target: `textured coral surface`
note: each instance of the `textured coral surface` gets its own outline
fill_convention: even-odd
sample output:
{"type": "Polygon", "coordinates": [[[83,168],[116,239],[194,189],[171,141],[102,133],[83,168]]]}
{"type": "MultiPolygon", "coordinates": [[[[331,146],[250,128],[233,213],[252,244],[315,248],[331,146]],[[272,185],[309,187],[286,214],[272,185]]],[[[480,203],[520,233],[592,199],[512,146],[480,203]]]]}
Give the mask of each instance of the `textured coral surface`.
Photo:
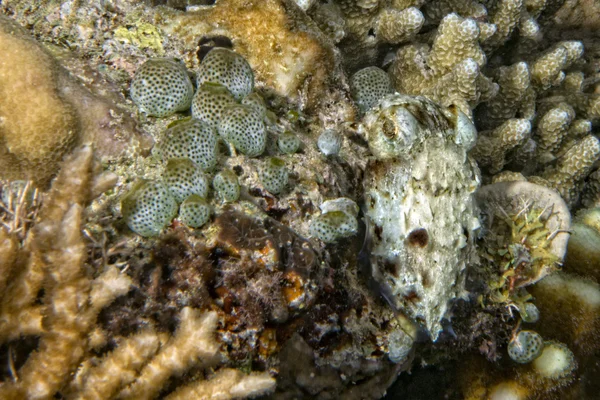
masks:
{"type": "Polygon", "coordinates": [[[595,0],[93,0],[3,0],[0,9],[0,399],[185,399],[289,398],[332,399],[593,399],[598,393],[600,318],[599,306],[600,104],[600,4],[595,0]]]}

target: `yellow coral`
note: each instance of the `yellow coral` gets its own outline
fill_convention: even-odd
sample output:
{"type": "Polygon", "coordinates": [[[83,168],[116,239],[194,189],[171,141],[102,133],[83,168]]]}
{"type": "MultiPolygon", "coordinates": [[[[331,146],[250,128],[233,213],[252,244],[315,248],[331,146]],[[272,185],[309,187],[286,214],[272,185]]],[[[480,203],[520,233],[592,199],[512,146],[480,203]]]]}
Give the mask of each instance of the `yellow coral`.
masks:
{"type": "Polygon", "coordinates": [[[5,17],[0,17],[0,94],[0,169],[4,178],[11,179],[30,179],[45,185],[55,172],[61,159],[72,147],[77,139],[79,121],[72,106],[61,97],[57,87],[58,71],[50,55],[41,49],[35,42],[23,35],[22,30],[5,17]]]}
{"type": "Polygon", "coordinates": [[[132,26],[126,27],[122,26],[115,29],[114,32],[114,36],[117,40],[134,45],[140,48],[148,48],[154,50],[159,55],[164,55],[164,50],[162,42],[162,37],[159,29],[154,25],[140,21],[138,21],[132,26]]]}

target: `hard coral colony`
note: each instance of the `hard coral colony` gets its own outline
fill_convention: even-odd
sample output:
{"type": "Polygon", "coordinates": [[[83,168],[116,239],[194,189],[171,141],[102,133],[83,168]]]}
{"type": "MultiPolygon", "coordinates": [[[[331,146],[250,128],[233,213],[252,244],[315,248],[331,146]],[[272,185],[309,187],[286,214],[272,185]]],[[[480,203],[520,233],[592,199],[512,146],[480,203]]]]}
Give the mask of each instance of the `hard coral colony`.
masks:
{"type": "Polygon", "coordinates": [[[215,0],[90,1],[84,2],[5,0],[0,6],[0,218],[0,399],[135,399],[334,398],[593,399],[597,392],[600,322],[600,141],[597,134],[600,117],[600,5],[597,1],[469,0],[215,0]]]}

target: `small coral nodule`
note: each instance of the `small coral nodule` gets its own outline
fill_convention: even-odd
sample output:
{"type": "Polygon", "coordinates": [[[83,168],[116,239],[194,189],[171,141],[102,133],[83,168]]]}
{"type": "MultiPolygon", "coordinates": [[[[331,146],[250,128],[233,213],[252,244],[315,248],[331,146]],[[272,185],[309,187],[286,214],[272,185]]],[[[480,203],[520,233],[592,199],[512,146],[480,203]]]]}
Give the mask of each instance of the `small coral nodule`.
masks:
{"type": "Polygon", "coordinates": [[[319,149],[324,155],[328,156],[333,155],[337,155],[341,149],[342,143],[342,138],[338,132],[334,130],[329,129],[323,131],[318,138],[317,145],[319,149]]]}
{"type": "Polygon", "coordinates": [[[540,313],[538,308],[533,303],[527,302],[523,306],[519,308],[519,312],[523,321],[527,323],[534,323],[538,321],[540,317],[540,313]]]}
{"type": "Polygon", "coordinates": [[[175,216],[177,212],[177,203],[174,197],[163,183],[142,179],[135,183],[134,185],[121,201],[122,214],[127,224],[131,230],[142,236],[156,236],[175,216]]]}
{"type": "Polygon", "coordinates": [[[277,143],[279,148],[283,153],[288,154],[292,154],[298,151],[301,143],[299,138],[293,133],[289,131],[285,131],[279,135],[277,143]]]}
{"type": "Polygon", "coordinates": [[[131,84],[131,99],[139,106],[140,110],[148,115],[158,117],[167,117],[179,111],[185,111],[190,107],[194,93],[193,86],[186,69],[182,63],[168,58],[161,58],[147,60],[137,71],[131,84]]]}
{"type": "Polygon", "coordinates": [[[544,342],[541,336],[536,332],[529,330],[522,330],[509,341],[508,348],[508,354],[512,360],[518,363],[523,364],[529,363],[538,357],[541,353],[544,346],[544,342]]]}
{"type": "Polygon", "coordinates": [[[199,88],[205,82],[210,82],[219,83],[226,87],[239,102],[246,96],[250,94],[254,88],[254,77],[252,69],[245,58],[231,50],[223,48],[213,48],[206,56],[203,60],[197,74],[197,83],[199,88]]]}
{"type": "Polygon", "coordinates": [[[536,373],[543,378],[547,379],[558,380],[567,377],[575,370],[577,365],[573,354],[566,345],[555,341],[550,341],[545,343],[544,348],[539,356],[533,362],[533,368],[536,373]]]}
{"type": "Polygon", "coordinates": [[[165,134],[165,139],[159,144],[159,151],[161,156],[164,161],[174,158],[188,158],[205,170],[210,170],[216,165],[218,152],[218,137],[216,131],[204,122],[196,119],[188,119],[190,120],[177,121],[169,127],[165,134]]]}
{"type": "Polygon", "coordinates": [[[195,228],[199,228],[209,221],[211,213],[211,207],[203,197],[194,194],[190,196],[181,204],[179,212],[179,220],[190,227],[195,228]]]}
{"type": "Polygon", "coordinates": [[[284,191],[288,181],[288,171],[283,160],[273,157],[268,159],[265,165],[259,170],[259,176],[262,184],[268,191],[274,194],[278,194],[284,191]]]}
{"type": "Polygon", "coordinates": [[[372,66],[360,70],[352,76],[351,81],[352,95],[362,113],[366,112],[373,107],[385,96],[393,92],[392,83],[387,73],[380,68],[372,66]]]}
{"type": "Polygon", "coordinates": [[[215,175],[213,182],[213,187],[217,195],[223,200],[227,202],[233,202],[238,200],[240,196],[240,186],[237,177],[233,171],[227,169],[222,171],[215,175]]]}
{"type": "Polygon", "coordinates": [[[331,211],[320,215],[313,219],[310,226],[310,231],[312,235],[326,243],[332,243],[344,238],[349,237],[357,233],[358,229],[358,223],[356,217],[343,211],[331,211]]]}

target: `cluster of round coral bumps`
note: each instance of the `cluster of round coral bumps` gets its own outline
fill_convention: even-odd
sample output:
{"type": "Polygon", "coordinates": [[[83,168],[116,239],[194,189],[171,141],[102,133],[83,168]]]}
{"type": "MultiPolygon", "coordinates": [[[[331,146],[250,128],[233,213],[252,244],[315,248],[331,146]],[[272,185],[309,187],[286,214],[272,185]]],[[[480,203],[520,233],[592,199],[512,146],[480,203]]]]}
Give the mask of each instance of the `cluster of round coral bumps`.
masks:
{"type": "MultiPolygon", "coordinates": [[[[231,50],[223,48],[214,48],[207,54],[196,72],[196,92],[186,68],[181,62],[171,59],[149,59],[137,71],[131,84],[131,96],[142,114],[157,117],[167,117],[179,112],[191,110],[191,117],[180,119],[170,124],[156,148],[156,154],[161,158],[163,171],[160,179],[155,181],[143,180],[135,184],[122,201],[122,213],[130,229],[143,236],[156,236],[177,214],[179,221],[192,228],[199,228],[209,221],[212,211],[210,203],[210,182],[212,177],[213,198],[226,202],[234,202],[240,198],[240,186],[237,175],[229,169],[219,167],[219,141],[227,145],[232,155],[240,153],[248,157],[259,157],[265,152],[267,141],[267,107],[261,96],[254,91],[254,77],[252,69],[244,57],[231,50]]],[[[284,192],[288,183],[288,173],[284,160],[273,157],[265,160],[258,172],[263,187],[274,195],[284,192]]],[[[295,153],[300,148],[300,140],[292,133],[287,131],[279,135],[278,146],[283,155],[295,153]]]]}
{"type": "Polygon", "coordinates": [[[511,359],[516,362],[522,364],[532,363],[532,368],[541,378],[558,380],[567,376],[576,368],[575,358],[573,354],[566,345],[555,341],[544,341],[541,335],[534,331],[530,330],[521,330],[512,337],[508,345],[508,354],[511,359]]]}

